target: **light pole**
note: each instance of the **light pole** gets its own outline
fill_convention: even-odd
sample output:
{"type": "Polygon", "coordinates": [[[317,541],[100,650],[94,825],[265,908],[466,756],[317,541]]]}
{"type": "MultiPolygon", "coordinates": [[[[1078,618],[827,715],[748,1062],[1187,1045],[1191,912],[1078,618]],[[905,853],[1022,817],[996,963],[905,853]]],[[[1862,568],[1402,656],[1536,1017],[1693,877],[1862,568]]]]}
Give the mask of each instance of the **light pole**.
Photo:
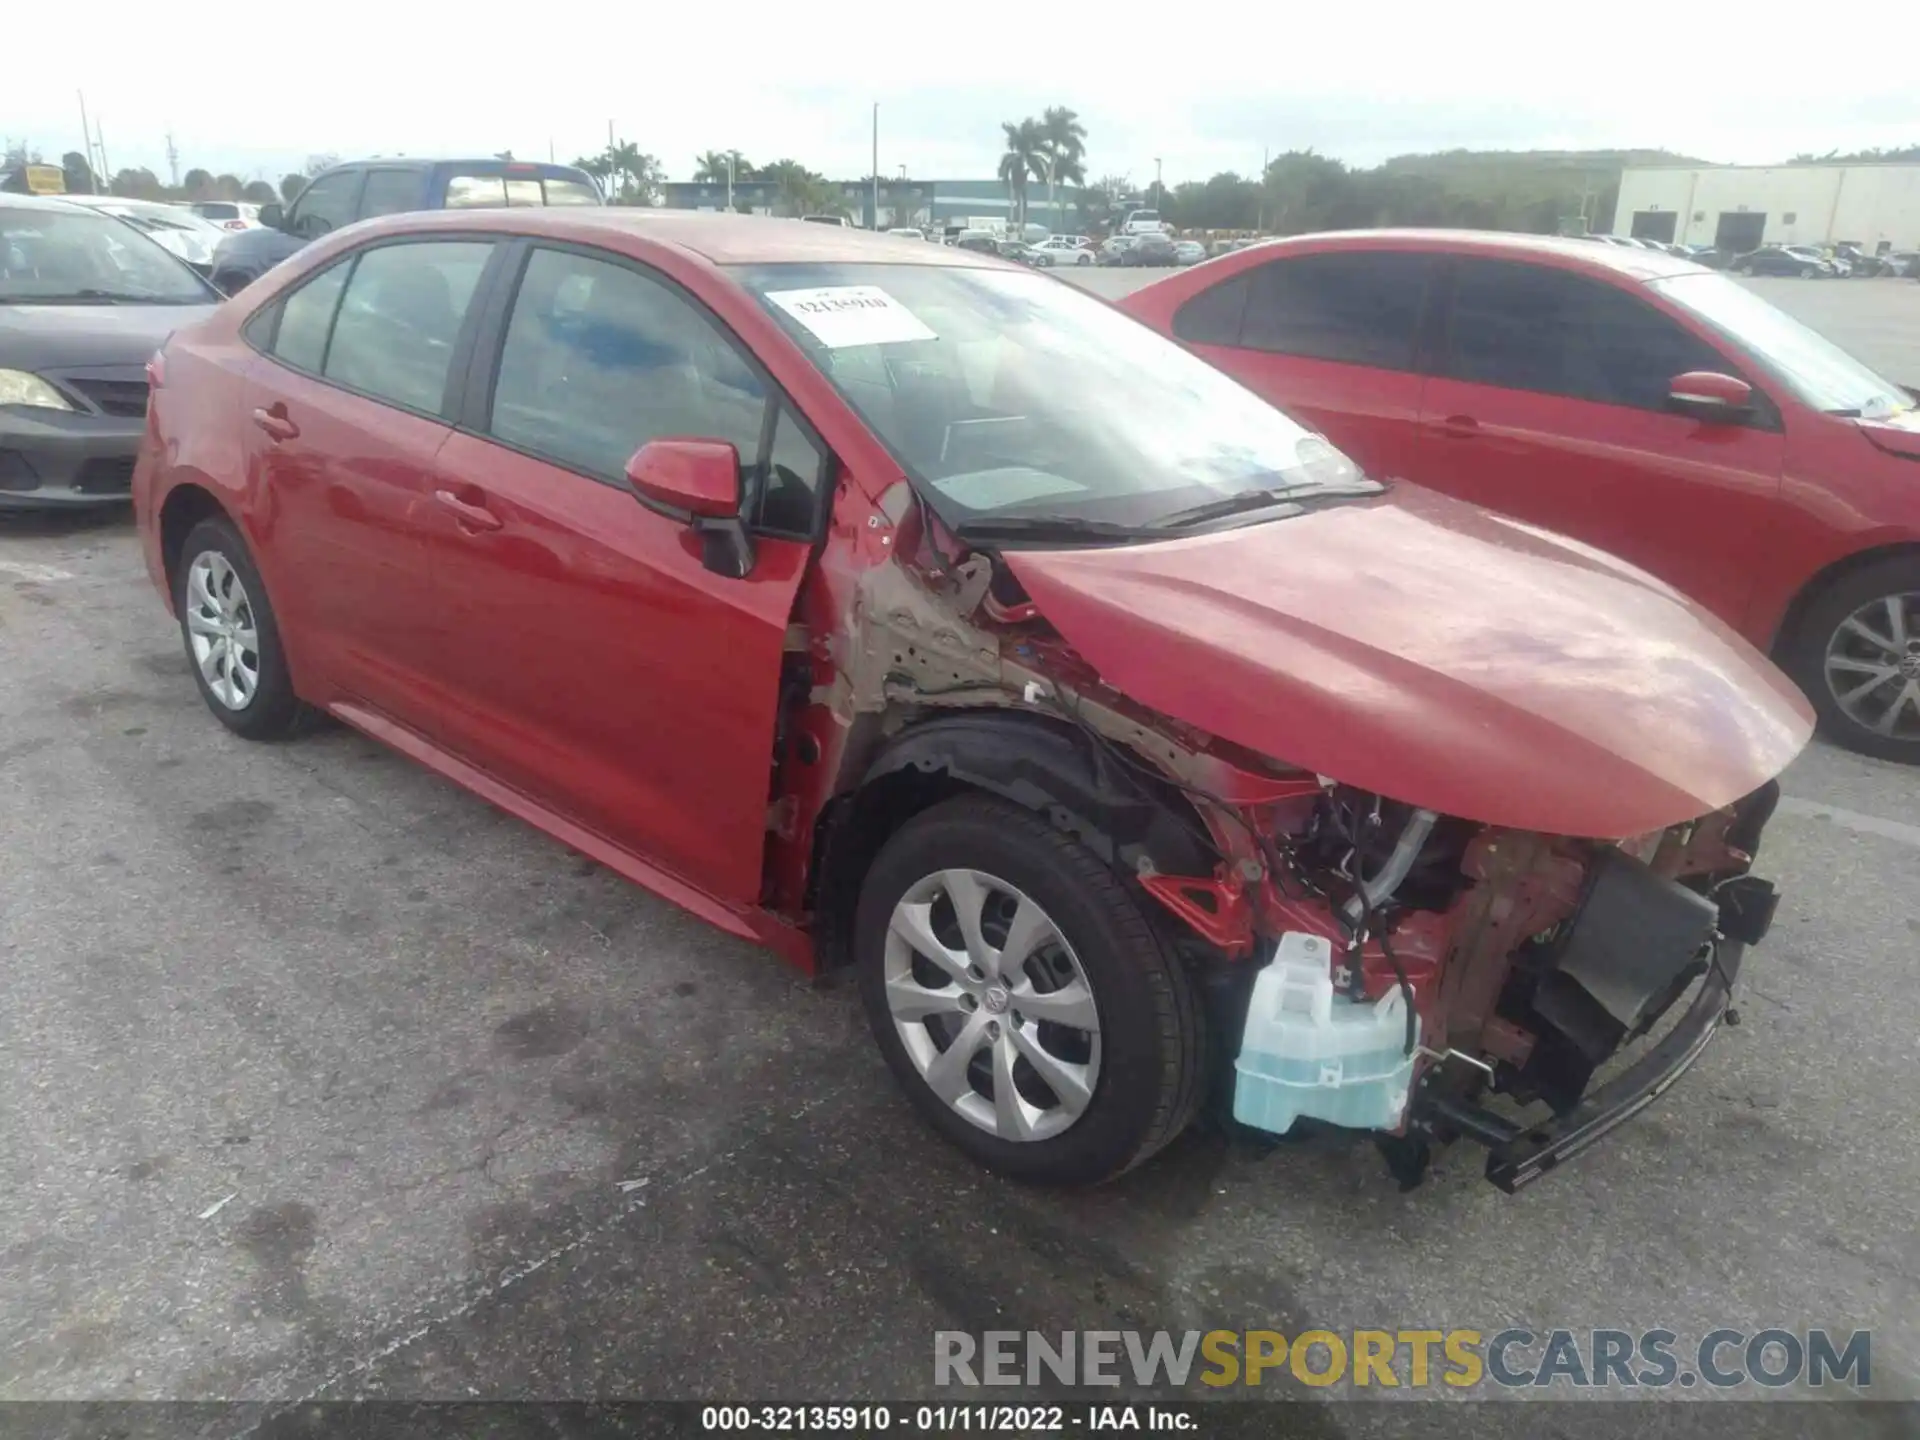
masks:
{"type": "Polygon", "coordinates": [[[1155,157],[1154,161],[1156,169],[1155,192],[1156,207],[1160,204],[1163,197],[1164,188],[1162,182],[1162,157],[1155,157]]]}
{"type": "Polygon", "coordinates": [[[873,102],[872,137],[871,199],[872,207],[869,228],[878,230],[879,206],[878,129],[878,102],[873,102]]]}
{"type": "Polygon", "coordinates": [[[735,174],[735,161],[733,152],[729,151],[727,157],[727,192],[726,207],[728,212],[732,213],[735,208],[734,194],[735,174]]]}

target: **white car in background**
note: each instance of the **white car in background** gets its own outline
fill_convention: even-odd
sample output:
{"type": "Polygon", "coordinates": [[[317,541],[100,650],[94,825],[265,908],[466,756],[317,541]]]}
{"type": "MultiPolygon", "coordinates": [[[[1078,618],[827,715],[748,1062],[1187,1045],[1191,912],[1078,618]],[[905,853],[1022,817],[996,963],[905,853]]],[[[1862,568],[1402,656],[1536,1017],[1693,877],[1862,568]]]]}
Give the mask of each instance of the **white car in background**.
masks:
{"type": "Polygon", "coordinates": [[[1152,232],[1165,232],[1170,228],[1155,209],[1138,209],[1129,211],[1121,228],[1121,234],[1136,236],[1152,232]]]}
{"type": "Polygon", "coordinates": [[[1067,266],[1091,266],[1095,261],[1094,253],[1085,237],[1056,236],[1040,241],[1034,248],[1044,257],[1043,264],[1067,266]]]}
{"type": "Polygon", "coordinates": [[[259,206],[251,203],[217,200],[187,202],[184,208],[221,229],[230,231],[260,228],[259,206]]]}
{"type": "Polygon", "coordinates": [[[225,233],[219,226],[181,207],[117,196],[65,195],[62,200],[111,215],[140,230],[162,247],[186,263],[204,278],[210,275],[214,249],[225,233]]]}
{"type": "Polygon", "coordinates": [[[892,236],[922,241],[926,238],[924,232],[914,227],[891,227],[885,233],[892,236]]]}

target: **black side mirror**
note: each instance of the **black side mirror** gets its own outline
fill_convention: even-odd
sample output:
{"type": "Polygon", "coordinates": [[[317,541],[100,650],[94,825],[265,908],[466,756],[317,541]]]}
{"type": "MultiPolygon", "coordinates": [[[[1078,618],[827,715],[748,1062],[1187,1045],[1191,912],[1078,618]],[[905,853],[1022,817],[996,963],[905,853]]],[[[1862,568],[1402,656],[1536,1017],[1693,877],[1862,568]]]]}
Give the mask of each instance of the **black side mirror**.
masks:
{"type": "Polygon", "coordinates": [[[257,219],[263,227],[278,229],[283,228],[285,216],[284,206],[277,202],[269,202],[261,206],[258,212],[257,219]]]}

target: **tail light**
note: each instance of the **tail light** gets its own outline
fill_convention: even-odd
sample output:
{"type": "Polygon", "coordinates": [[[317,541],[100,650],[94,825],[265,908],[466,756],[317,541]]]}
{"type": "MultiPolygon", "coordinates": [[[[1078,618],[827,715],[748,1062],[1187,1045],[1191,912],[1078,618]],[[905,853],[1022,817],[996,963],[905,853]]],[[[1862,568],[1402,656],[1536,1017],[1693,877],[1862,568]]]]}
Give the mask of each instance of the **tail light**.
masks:
{"type": "Polygon", "coordinates": [[[221,222],[224,229],[235,231],[244,230],[247,226],[245,221],[240,219],[232,219],[221,222]]]}

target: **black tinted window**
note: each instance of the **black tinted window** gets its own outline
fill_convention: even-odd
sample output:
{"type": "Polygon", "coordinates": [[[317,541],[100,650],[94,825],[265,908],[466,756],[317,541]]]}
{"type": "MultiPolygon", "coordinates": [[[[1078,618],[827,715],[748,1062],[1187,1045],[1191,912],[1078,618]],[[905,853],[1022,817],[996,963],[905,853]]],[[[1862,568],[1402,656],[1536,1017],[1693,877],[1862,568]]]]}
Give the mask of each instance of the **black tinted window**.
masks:
{"type": "Polygon", "coordinates": [[[1232,346],[1240,344],[1242,323],[1252,282],[1250,274],[1244,273],[1212,286],[1189,299],[1174,315],[1173,332],[1176,338],[1190,343],[1232,346]]]}
{"type": "Polygon", "coordinates": [[[272,347],[275,356],[294,367],[316,373],[322,370],[328,336],[351,262],[341,261],[322,271],[290,294],[281,302],[280,315],[272,347]]]}
{"type": "Polygon", "coordinates": [[[783,407],[777,422],[755,514],[756,523],[766,529],[790,535],[810,535],[813,530],[824,457],[790,411],[783,407]]]}
{"type": "Polygon", "coordinates": [[[353,221],[364,172],[356,170],[323,175],[307,186],[296,200],[288,225],[290,232],[307,239],[316,238],[353,221]]]}
{"type": "Polygon", "coordinates": [[[730,441],[748,467],[758,458],[767,397],[759,379],[710,321],[676,290],[631,268],[571,252],[539,249],[530,256],[509,323],[492,399],[491,432],[502,440],[598,477],[618,481],[634,451],[649,440],[667,435],[730,441]]]}
{"type": "Polygon", "coordinates": [[[423,200],[424,177],[420,171],[385,169],[368,172],[359,212],[363,218],[419,210],[423,200]]]}
{"type": "Polygon", "coordinates": [[[1693,370],[1727,371],[1725,359],[1646,302],[1614,286],[1570,272],[1516,262],[1467,260],[1459,264],[1448,326],[1446,373],[1459,380],[1647,409],[1663,409],[1672,377],[1693,370]]]}
{"type": "Polygon", "coordinates": [[[1346,252],[1298,256],[1271,261],[1253,271],[1253,287],[1239,339],[1243,347],[1388,369],[1412,369],[1431,259],[1421,255],[1386,252],[1346,252]]]}
{"type": "Polygon", "coordinates": [[[322,373],[342,384],[416,410],[440,412],[456,342],[468,306],[491,251],[488,243],[462,241],[386,245],[362,252],[345,291],[322,373]]]}

